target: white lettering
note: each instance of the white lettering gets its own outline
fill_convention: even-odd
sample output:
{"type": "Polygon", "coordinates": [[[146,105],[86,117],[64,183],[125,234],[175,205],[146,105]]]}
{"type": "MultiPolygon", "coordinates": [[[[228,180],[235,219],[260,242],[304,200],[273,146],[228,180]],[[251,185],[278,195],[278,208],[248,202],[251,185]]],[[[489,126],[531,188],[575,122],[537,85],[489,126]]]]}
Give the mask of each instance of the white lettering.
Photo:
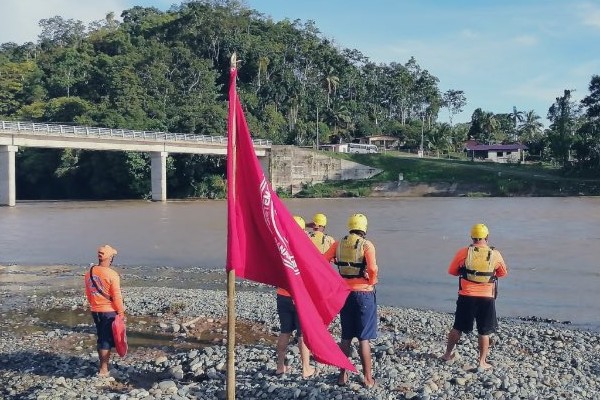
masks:
{"type": "Polygon", "coordinates": [[[271,195],[266,179],[263,177],[260,186],[262,201],[262,210],[265,221],[269,229],[274,236],[276,243],[278,249],[284,266],[292,270],[295,275],[299,275],[300,273],[294,257],[291,253],[287,238],[282,235],[276,221],[276,211],[273,206],[271,195]]]}

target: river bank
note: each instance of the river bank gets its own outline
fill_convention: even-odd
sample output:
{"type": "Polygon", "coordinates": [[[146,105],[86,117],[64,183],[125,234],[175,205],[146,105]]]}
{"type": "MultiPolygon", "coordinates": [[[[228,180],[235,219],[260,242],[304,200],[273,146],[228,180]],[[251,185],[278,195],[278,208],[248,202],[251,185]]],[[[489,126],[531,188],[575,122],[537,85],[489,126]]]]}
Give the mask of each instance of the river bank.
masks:
{"type": "Polygon", "coordinates": [[[329,197],[333,198],[346,197],[565,197],[596,196],[600,195],[600,182],[595,175],[578,171],[565,171],[549,165],[482,162],[465,160],[428,157],[423,158],[396,152],[389,152],[385,154],[358,154],[334,153],[335,157],[355,162],[382,171],[370,179],[347,181],[338,181],[332,180],[314,184],[310,178],[305,180],[301,190],[294,192],[296,197],[329,197]]]}
{"type": "MultiPolygon", "coordinates": [[[[223,271],[159,268],[153,275],[141,275],[134,267],[123,271],[124,293],[127,309],[130,352],[126,358],[113,357],[111,378],[95,378],[97,359],[94,349],[94,331],[91,319],[83,307],[80,268],[70,266],[29,268],[8,266],[0,269],[1,328],[0,361],[0,397],[7,399],[59,399],[70,398],[93,399],[220,399],[225,397],[226,337],[226,299],[223,271]]],[[[296,345],[289,349],[292,372],[284,377],[275,377],[275,343],[278,327],[273,289],[245,281],[238,284],[236,305],[238,316],[236,358],[237,398],[320,399],[579,399],[596,398],[600,389],[599,334],[554,323],[502,318],[489,357],[495,368],[487,372],[476,369],[476,335],[465,336],[458,347],[459,358],[449,363],[439,361],[452,320],[452,314],[406,308],[380,307],[380,337],[373,341],[374,369],[378,387],[367,391],[361,384],[361,376],[352,376],[349,386],[336,386],[336,370],[322,364],[319,376],[306,380],[301,378],[296,345]]],[[[333,321],[331,334],[339,338],[339,322],[333,321]]],[[[353,362],[359,363],[354,350],[353,362]]]]}

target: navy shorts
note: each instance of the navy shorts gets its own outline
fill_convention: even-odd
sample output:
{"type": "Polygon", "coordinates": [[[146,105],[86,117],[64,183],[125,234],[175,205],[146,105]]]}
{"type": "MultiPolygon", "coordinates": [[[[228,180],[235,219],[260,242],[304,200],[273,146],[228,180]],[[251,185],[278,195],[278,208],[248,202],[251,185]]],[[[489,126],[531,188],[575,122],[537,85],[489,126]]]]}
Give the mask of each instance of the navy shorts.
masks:
{"type": "Polygon", "coordinates": [[[291,333],[295,330],[297,330],[297,335],[300,336],[301,334],[300,326],[297,313],[296,308],[291,297],[277,294],[277,312],[279,317],[280,325],[280,329],[281,333],[291,333]]]}
{"type": "Polygon", "coordinates": [[[474,320],[477,324],[477,330],[479,335],[488,335],[495,332],[497,328],[497,321],[494,298],[467,296],[459,295],[455,315],[455,320],[453,328],[465,333],[470,333],[473,329],[474,320]]]}
{"type": "Polygon", "coordinates": [[[377,337],[377,311],[376,296],[374,291],[352,291],[347,298],[345,303],[340,313],[341,324],[342,332],[341,336],[343,340],[351,340],[356,337],[360,341],[374,339],[377,337]]]}
{"type": "Polygon", "coordinates": [[[112,324],[117,314],[116,312],[92,312],[93,319],[96,326],[97,334],[97,350],[109,350],[115,346],[112,330],[112,324]]]}

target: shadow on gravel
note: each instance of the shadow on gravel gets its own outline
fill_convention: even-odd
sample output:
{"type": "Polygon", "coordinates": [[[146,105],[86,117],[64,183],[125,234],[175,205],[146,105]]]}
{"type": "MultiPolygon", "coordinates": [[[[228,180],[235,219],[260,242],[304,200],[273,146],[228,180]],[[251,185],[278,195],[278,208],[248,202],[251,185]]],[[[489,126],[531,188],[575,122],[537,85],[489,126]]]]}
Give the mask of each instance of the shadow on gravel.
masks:
{"type": "Polygon", "coordinates": [[[80,357],[67,355],[59,355],[44,351],[35,352],[31,351],[18,351],[13,353],[3,354],[0,357],[0,371],[13,371],[21,373],[26,373],[38,375],[71,378],[83,375],[93,376],[96,372],[96,364],[88,359],[84,359],[80,357]]]}
{"type": "Polygon", "coordinates": [[[34,398],[38,397],[36,395],[44,392],[44,386],[41,384],[30,386],[30,387],[23,391],[20,391],[12,395],[7,391],[0,388],[0,398],[8,400],[17,399],[34,398]]]}
{"type": "MultiPolygon", "coordinates": [[[[31,381],[32,385],[20,392],[15,398],[23,398],[38,393],[42,393],[49,383],[42,378],[37,383],[35,377],[57,378],[62,377],[69,379],[82,378],[97,378],[97,361],[70,355],[59,355],[45,351],[18,351],[13,353],[4,354],[0,355],[0,375],[5,371],[11,371],[17,374],[32,376],[31,381]]],[[[128,379],[123,380],[116,376],[116,381],[109,385],[112,391],[127,393],[133,388],[150,389],[156,381],[168,378],[168,374],[140,370],[130,366],[128,366],[128,379]]],[[[11,398],[8,393],[2,392],[4,388],[0,386],[0,398],[11,398]]],[[[103,386],[102,381],[98,381],[99,386],[103,386]]],[[[112,361],[111,368],[117,365],[112,361]]]]}

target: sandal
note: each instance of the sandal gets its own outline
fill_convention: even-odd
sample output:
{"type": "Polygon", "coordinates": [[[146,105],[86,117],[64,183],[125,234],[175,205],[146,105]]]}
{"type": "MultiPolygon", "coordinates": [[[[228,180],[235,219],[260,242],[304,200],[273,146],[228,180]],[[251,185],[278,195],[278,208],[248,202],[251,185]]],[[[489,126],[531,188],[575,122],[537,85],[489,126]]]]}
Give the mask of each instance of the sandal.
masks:
{"type": "Polygon", "coordinates": [[[312,374],[311,374],[307,376],[303,376],[303,379],[309,379],[318,377],[320,373],[320,369],[316,367],[315,367],[312,374]]]}
{"type": "Polygon", "coordinates": [[[338,380],[337,382],[338,386],[344,386],[348,384],[349,377],[348,376],[348,372],[345,370],[340,371],[340,372],[338,376],[338,380]]]}
{"type": "Polygon", "coordinates": [[[372,379],[372,383],[368,383],[365,381],[363,381],[363,384],[366,389],[371,389],[377,386],[376,380],[372,379]]]}

